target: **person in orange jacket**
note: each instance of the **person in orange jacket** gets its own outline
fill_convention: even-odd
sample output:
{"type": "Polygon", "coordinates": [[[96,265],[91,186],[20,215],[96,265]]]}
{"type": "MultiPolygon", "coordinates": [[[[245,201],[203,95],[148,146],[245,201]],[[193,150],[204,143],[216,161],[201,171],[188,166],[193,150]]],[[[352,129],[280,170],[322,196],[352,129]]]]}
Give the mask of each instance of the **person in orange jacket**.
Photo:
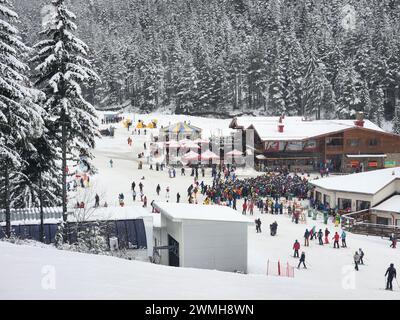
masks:
{"type": "Polygon", "coordinates": [[[334,248],[338,248],[339,250],[339,241],[340,237],[338,233],[339,232],[335,232],[335,234],[333,238],[332,238],[334,241],[334,248]]]}

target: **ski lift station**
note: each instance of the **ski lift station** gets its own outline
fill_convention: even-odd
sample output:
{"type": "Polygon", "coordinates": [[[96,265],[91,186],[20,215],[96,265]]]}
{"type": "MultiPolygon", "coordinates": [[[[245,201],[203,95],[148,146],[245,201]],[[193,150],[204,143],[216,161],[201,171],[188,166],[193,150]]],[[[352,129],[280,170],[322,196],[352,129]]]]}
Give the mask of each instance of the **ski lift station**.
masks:
{"type": "Polygon", "coordinates": [[[160,224],[154,228],[154,254],[160,264],[172,266],[185,267],[247,273],[247,263],[248,227],[253,221],[227,206],[209,205],[198,205],[178,203],[154,203],[155,208],[160,212],[160,224]]]}

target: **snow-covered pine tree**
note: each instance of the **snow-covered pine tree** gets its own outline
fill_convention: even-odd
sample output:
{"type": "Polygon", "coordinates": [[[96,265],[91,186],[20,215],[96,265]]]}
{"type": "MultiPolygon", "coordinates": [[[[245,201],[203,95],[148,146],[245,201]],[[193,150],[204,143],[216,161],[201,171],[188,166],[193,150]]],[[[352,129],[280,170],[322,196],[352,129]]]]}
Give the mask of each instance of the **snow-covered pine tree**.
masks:
{"type": "Polygon", "coordinates": [[[54,7],[54,12],[45,24],[41,34],[44,39],[34,46],[36,52],[32,60],[35,65],[36,85],[46,93],[46,100],[44,106],[49,116],[53,121],[52,130],[62,151],[62,183],[63,219],[67,219],[66,214],[67,210],[66,201],[67,192],[66,188],[67,178],[67,157],[75,162],[79,161],[79,155],[83,152],[90,158],[92,157],[90,149],[95,146],[95,137],[98,136],[97,121],[94,107],[86,101],[82,93],[81,86],[85,86],[90,80],[98,78],[97,74],[92,70],[91,64],[87,57],[89,47],[74,35],[77,28],[75,15],[67,9],[64,0],[52,0],[51,3],[54,7]]]}
{"type": "Polygon", "coordinates": [[[1,207],[6,209],[6,235],[8,238],[11,234],[10,209],[12,204],[11,197],[15,188],[22,179],[22,169],[24,165],[24,160],[21,156],[21,150],[35,150],[30,140],[32,137],[40,135],[42,130],[41,112],[41,108],[32,101],[36,92],[29,87],[29,81],[26,76],[29,69],[27,65],[20,60],[27,54],[27,47],[22,43],[18,30],[15,25],[18,21],[18,16],[13,10],[12,3],[8,0],[0,0],[0,26],[1,30],[0,35],[0,160],[1,166],[0,183],[1,207]]]}
{"type": "Polygon", "coordinates": [[[400,105],[398,102],[397,105],[396,104],[395,109],[393,121],[393,127],[392,129],[393,133],[400,134],[400,105]]]}

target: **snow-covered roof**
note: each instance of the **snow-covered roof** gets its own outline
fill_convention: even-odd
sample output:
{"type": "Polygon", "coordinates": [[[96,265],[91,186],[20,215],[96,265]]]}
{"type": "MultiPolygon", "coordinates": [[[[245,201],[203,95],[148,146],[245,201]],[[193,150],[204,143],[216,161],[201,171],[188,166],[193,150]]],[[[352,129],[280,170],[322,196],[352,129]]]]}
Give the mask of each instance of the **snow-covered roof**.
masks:
{"type": "Polygon", "coordinates": [[[379,158],[377,157],[382,158],[387,157],[387,155],[385,154],[347,154],[346,157],[351,158],[379,158]]]}
{"type": "Polygon", "coordinates": [[[160,213],[165,214],[171,218],[171,219],[179,221],[184,220],[199,220],[218,221],[233,222],[248,223],[252,223],[252,220],[249,219],[240,214],[239,212],[230,208],[226,206],[193,204],[175,203],[158,202],[154,205],[162,212],[160,213]]]}
{"type": "MultiPolygon", "coordinates": [[[[281,121],[284,126],[283,132],[279,132],[278,129],[279,117],[240,117],[236,118],[236,125],[244,128],[248,128],[252,125],[262,140],[269,141],[290,141],[303,140],[351,128],[357,127],[353,120],[305,120],[301,117],[289,117],[287,116],[281,121]]],[[[385,132],[383,129],[368,120],[364,120],[364,128],[374,130],[381,132],[385,132]]]]}
{"type": "Polygon", "coordinates": [[[384,211],[398,213],[400,214],[400,195],[394,195],[388,199],[380,204],[372,208],[373,209],[379,211],[384,211]]]}
{"type": "Polygon", "coordinates": [[[340,176],[333,176],[319,179],[311,180],[310,183],[315,186],[334,191],[340,191],[369,194],[375,194],[384,187],[393,181],[400,178],[400,167],[395,168],[390,168],[352,174],[340,176]]]}

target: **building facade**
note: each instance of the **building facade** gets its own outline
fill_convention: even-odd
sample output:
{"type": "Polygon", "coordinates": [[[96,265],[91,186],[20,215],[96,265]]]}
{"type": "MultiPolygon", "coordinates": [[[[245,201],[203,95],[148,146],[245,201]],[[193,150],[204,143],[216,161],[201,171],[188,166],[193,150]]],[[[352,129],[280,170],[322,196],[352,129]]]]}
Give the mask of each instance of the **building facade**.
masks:
{"type": "Polygon", "coordinates": [[[230,124],[230,128],[244,131],[249,130],[254,130],[254,139],[256,167],[261,170],[267,167],[286,167],[290,170],[296,169],[308,171],[318,171],[322,168],[327,168],[332,172],[352,172],[367,171],[375,169],[400,166],[400,136],[386,132],[368,120],[364,120],[360,114],[357,120],[309,120],[299,117],[283,117],[234,118],[230,124]]]}

